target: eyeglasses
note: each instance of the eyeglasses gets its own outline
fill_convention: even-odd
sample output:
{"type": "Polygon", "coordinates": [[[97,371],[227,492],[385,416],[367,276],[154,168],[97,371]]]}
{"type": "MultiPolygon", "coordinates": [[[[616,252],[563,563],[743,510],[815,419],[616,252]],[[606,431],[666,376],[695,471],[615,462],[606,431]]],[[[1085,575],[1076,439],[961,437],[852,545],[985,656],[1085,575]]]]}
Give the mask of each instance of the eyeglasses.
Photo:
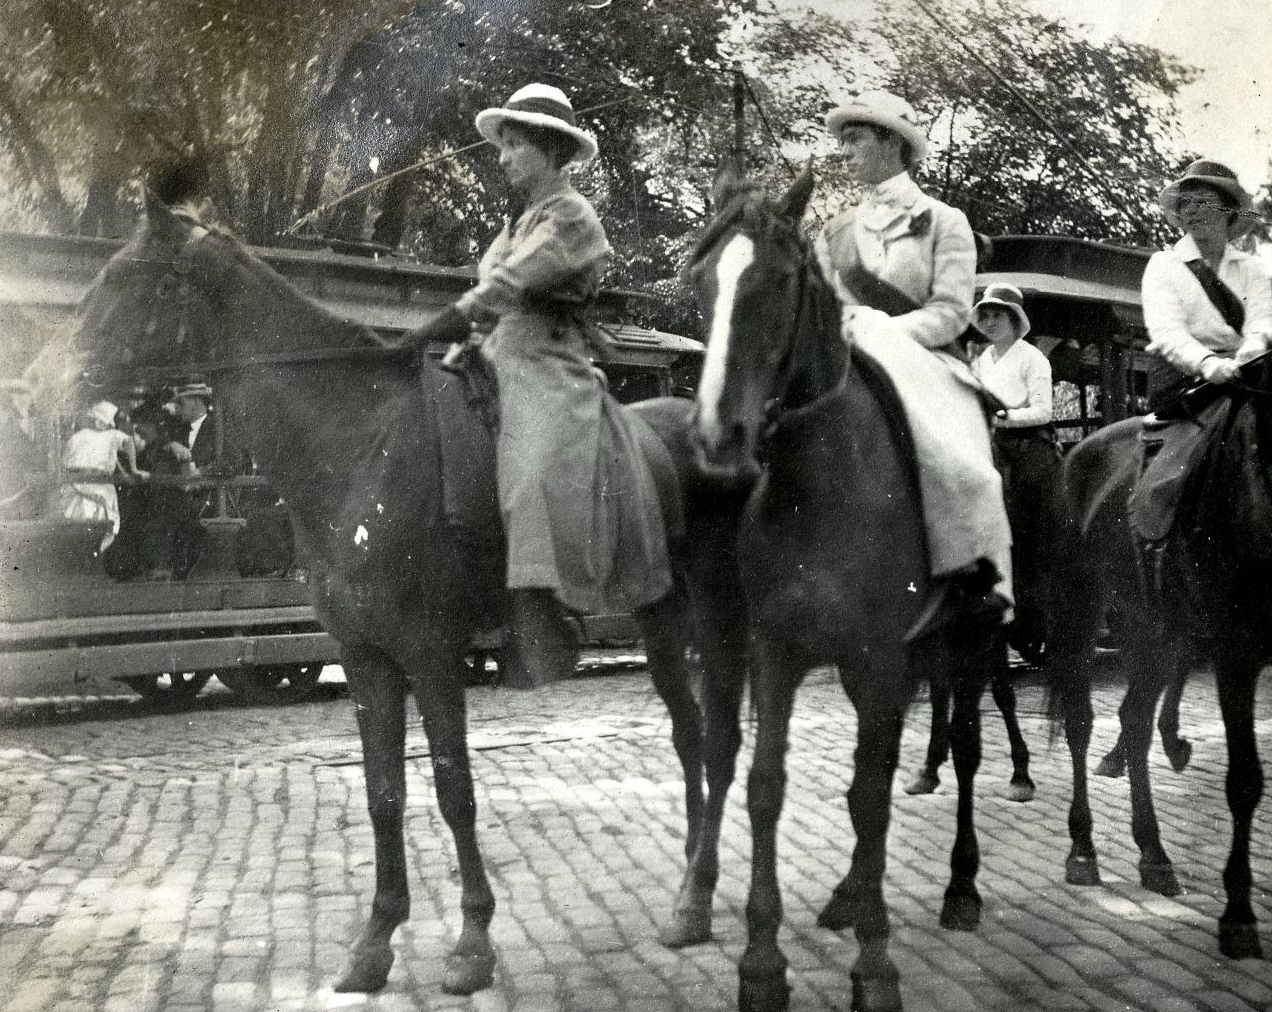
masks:
{"type": "Polygon", "coordinates": [[[1182,211],[1192,209],[1202,209],[1227,210],[1224,206],[1211,199],[1199,195],[1195,196],[1181,195],[1176,199],[1176,211],[1182,211]]]}

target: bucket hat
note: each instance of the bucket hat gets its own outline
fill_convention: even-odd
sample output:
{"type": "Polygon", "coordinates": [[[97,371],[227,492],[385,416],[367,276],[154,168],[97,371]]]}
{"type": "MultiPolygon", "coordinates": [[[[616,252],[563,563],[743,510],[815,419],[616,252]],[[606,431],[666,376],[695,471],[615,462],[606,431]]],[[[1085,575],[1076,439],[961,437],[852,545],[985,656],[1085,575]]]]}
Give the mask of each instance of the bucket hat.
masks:
{"type": "Polygon", "coordinates": [[[1011,313],[1017,321],[1017,338],[1023,338],[1030,331],[1031,325],[1023,306],[1023,295],[1019,289],[1009,284],[992,284],[987,287],[983,295],[973,308],[973,320],[978,319],[980,310],[987,306],[1001,307],[1011,313]]]}
{"type": "Polygon", "coordinates": [[[534,82],[523,87],[513,94],[502,107],[484,109],[477,114],[475,122],[477,129],[486,140],[498,146],[500,129],[507,123],[511,123],[555,130],[576,140],[577,148],[569,161],[587,162],[597,154],[597,142],[593,136],[576,125],[575,114],[569,99],[559,88],[534,82]]]}

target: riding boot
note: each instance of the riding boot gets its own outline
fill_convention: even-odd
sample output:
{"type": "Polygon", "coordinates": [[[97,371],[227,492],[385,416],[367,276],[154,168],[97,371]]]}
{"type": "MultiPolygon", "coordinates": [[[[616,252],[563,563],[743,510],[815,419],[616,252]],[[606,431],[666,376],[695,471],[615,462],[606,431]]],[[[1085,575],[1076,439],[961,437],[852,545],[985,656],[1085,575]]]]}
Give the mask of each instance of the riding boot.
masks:
{"type": "Polygon", "coordinates": [[[980,559],[975,563],[935,579],[930,587],[926,604],[904,638],[909,643],[953,625],[970,635],[988,632],[1001,626],[1012,603],[994,588],[999,581],[997,569],[988,560],[980,559]]]}
{"type": "Polygon", "coordinates": [[[544,589],[511,590],[511,621],[502,666],[504,670],[501,682],[505,687],[521,689],[536,688],[551,682],[567,679],[573,675],[578,653],[578,636],[552,591],[544,589]]]}

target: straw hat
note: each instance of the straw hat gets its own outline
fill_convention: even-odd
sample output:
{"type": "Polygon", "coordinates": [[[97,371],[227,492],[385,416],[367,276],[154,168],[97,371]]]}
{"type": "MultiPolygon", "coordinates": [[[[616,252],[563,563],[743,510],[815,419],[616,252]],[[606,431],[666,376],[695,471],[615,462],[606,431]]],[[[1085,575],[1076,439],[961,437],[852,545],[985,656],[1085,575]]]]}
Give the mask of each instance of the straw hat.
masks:
{"type": "Polygon", "coordinates": [[[105,428],[110,428],[114,426],[118,408],[114,403],[103,400],[92,405],[86,412],[87,416],[105,428]]]}
{"type": "Polygon", "coordinates": [[[511,123],[555,130],[572,138],[578,146],[569,161],[586,162],[596,155],[598,148],[594,137],[576,125],[575,114],[569,99],[560,89],[547,85],[535,83],[523,87],[513,94],[501,108],[487,108],[476,115],[476,127],[483,137],[498,146],[500,129],[507,123],[511,123]]]}
{"type": "Polygon", "coordinates": [[[1251,196],[1240,186],[1235,172],[1223,164],[1213,161],[1202,159],[1193,162],[1187,167],[1183,176],[1164,187],[1159,194],[1159,203],[1171,225],[1182,229],[1177,212],[1179,199],[1182,191],[1193,186],[1205,185],[1225,194],[1231,198],[1237,212],[1236,219],[1229,228],[1229,239],[1236,239],[1250,231],[1258,219],[1253,211],[1251,196]]]}
{"type": "Polygon", "coordinates": [[[201,397],[208,401],[212,400],[214,396],[212,388],[205,383],[199,382],[195,382],[186,384],[176,388],[173,393],[173,400],[177,400],[185,397],[201,397]]]}
{"type": "Polygon", "coordinates": [[[927,150],[927,139],[925,130],[919,125],[915,111],[909,103],[899,96],[889,92],[877,90],[864,92],[832,110],[825,117],[826,127],[833,136],[839,138],[844,128],[850,124],[863,123],[886,128],[899,136],[911,146],[911,166],[922,160],[927,150]]]}
{"type": "Polygon", "coordinates": [[[978,319],[982,307],[995,306],[1005,309],[1014,316],[1017,326],[1017,338],[1023,338],[1031,330],[1031,325],[1023,306],[1023,295],[1019,289],[1009,284],[992,284],[987,287],[983,295],[973,308],[973,320],[978,319]]]}

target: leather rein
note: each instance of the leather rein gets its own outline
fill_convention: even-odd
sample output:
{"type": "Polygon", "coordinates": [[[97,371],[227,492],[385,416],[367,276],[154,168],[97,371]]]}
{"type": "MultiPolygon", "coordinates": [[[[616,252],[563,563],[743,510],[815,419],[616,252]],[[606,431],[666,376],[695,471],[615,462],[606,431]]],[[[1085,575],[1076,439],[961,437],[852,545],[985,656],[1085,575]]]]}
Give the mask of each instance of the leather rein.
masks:
{"type": "MultiPolygon", "coordinates": [[[[207,362],[181,362],[166,366],[140,367],[144,371],[172,371],[176,369],[189,374],[209,375],[239,371],[262,366],[340,361],[386,361],[414,354],[414,349],[400,346],[371,344],[364,346],[334,347],[255,353],[241,358],[207,362]]],[[[176,346],[182,346],[191,332],[190,321],[191,286],[189,276],[193,269],[194,251],[212,232],[194,216],[175,209],[173,214],[190,225],[190,234],[167,273],[160,277],[156,285],[151,313],[144,332],[149,336],[159,328],[159,308],[175,298],[178,308],[176,346]]]]}

